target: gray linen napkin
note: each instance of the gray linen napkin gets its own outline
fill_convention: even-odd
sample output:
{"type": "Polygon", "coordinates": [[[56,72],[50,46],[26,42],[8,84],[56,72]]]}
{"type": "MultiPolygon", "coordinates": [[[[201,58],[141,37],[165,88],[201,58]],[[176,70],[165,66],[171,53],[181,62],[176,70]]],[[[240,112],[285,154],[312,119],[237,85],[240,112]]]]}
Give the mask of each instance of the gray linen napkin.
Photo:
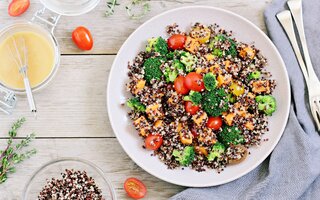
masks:
{"type": "MultiPolygon", "coordinates": [[[[301,72],[289,42],[285,34],[275,16],[280,11],[286,9],[286,0],[276,0],[265,10],[265,21],[271,38],[280,52],[286,64],[291,83],[292,93],[292,99],[289,119],[283,136],[271,155],[263,163],[250,173],[241,178],[229,183],[219,186],[207,188],[190,188],[178,194],[171,198],[173,200],[187,200],[236,199],[257,199],[261,200],[270,199],[283,199],[287,200],[296,199],[320,199],[320,138],[316,130],[307,106],[306,86],[301,72]]],[[[304,0],[303,5],[305,29],[312,61],[314,65],[316,73],[320,78],[320,58],[319,54],[320,48],[320,30],[319,26],[320,22],[320,0],[304,0]]]]}

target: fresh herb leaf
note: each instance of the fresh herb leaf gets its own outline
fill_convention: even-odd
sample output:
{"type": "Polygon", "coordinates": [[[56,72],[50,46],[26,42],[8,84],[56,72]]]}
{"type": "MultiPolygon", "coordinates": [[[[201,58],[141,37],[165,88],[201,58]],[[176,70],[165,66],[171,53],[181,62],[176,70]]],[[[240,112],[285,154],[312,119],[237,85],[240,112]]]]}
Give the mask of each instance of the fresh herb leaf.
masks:
{"type": "Polygon", "coordinates": [[[22,162],[27,159],[36,154],[36,150],[34,149],[29,150],[25,152],[20,152],[23,148],[28,146],[31,141],[35,138],[35,134],[33,133],[28,136],[17,144],[13,145],[14,138],[17,136],[17,132],[20,127],[22,126],[25,121],[25,118],[21,118],[14,123],[8,133],[9,137],[7,144],[7,146],[5,149],[0,151],[0,184],[5,182],[6,181],[8,177],[8,173],[14,173],[16,170],[15,165],[22,162]]]}

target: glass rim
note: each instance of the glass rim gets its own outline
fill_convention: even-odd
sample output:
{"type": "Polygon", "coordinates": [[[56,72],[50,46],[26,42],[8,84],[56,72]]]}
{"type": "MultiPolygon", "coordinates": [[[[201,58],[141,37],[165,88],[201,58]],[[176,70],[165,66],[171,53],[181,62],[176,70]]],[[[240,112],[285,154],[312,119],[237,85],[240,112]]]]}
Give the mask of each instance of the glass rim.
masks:
{"type": "Polygon", "coordinates": [[[105,175],[101,168],[99,167],[95,164],[91,162],[80,158],[68,157],[61,157],[63,158],[58,158],[50,161],[46,163],[40,167],[34,172],[26,183],[23,190],[22,197],[23,200],[27,200],[27,192],[32,182],[37,176],[40,172],[47,168],[47,167],[57,163],[64,162],[73,161],[88,165],[89,166],[96,171],[107,184],[111,198],[114,200],[116,200],[116,194],[113,186],[111,182],[105,175]]]}
{"type": "MultiPolygon", "coordinates": [[[[51,71],[47,77],[41,82],[34,87],[32,87],[32,91],[35,92],[47,86],[55,76],[59,68],[60,64],[60,56],[61,58],[60,52],[60,48],[57,40],[55,36],[48,30],[44,27],[36,23],[28,21],[29,20],[19,20],[15,22],[8,25],[7,25],[0,30],[0,38],[10,30],[20,26],[28,26],[32,29],[37,29],[43,32],[42,33],[42,34],[46,34],[45,37],[50,39],[48,39],[53,48],[54,52],[54,65],[51,70],[51,71]]],[[[14,92],[19,95],[24,95],[26,94],[25,89],[22,89],[14,88],[0,81],[0,85],[14,92]]],[[[41,33],[35,31],[36,33],[41,35],[41,33]]]]}

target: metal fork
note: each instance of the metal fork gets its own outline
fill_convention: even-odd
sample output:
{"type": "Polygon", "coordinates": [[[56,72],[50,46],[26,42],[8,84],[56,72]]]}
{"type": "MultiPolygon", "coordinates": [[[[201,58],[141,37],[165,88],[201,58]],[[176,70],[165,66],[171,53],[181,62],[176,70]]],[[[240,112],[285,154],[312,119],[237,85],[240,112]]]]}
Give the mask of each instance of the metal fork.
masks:
{"type": "Polygon", "coordinates": [[[290,11],[286,10],[281,12],[277,14],[277,17],[285,31],[290,41],[304,76],[308,88],[310,109],[315,122],[319,132],[320,130],[320,82],[315,73],[313,68],[307,46],[305,34],[304,29],[302,13],[302,0],[289,0],[287,3],[289,7],[290,11]],[[294,27],[291,15],[292,15],[296,25],[298,31],[301,44],[303,52],[303,58],[299,48],[297,39],[295,35],[294,27]]]}

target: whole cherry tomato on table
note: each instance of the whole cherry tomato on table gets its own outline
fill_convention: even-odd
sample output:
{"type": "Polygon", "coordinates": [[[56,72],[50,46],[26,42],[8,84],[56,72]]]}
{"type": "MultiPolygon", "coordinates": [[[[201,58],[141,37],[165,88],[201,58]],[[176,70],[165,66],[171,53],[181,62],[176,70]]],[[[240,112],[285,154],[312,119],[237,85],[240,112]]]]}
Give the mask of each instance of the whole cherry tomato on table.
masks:
{"type": "Polygon", "coordinates": [[[11,16],[18,16],[22,14],[28,9],[30,5],[30,1],[28,0],[13,0],[9,5],[8,10],[8,14],[11,16]]]}
{"type": "Polygon", "coordinates": [[[78,47],[79,48],[83,50],[91,50],[93,46],[93,39],[91,34],[89,30],[86,28],[82,26],[78,26],[72,33],[72,38],[74,42],[78,47]]]}
{"type": "Polygon", "coordinates": [[[195,105],[192,105],[194,104],[190,101],[185,101],[185,108],[186,112],[190,113],[192,115],[196,114],[199,109],[199,106],[195,105]]]}
{"type": "Polygon", "coordinates": [[[132,198],[136,199],[140,199],[144,197],[146,194],[147,190],[145,185],[139,180],[135,178],[129,178],[125,181],[124,186],[124,188],[128,195],[129,196],[132,198]]]}
{"type": "Polygon", "coordinates": [[[223,122],[222,121],[221,117],[217,116],[219,117],[209,117],[208,121],[206,125],[207,127],[213,129],[213,130],[217,130],[221,127],[223,122]]]}
{"type": "Polygon", "coordinates": [[[184,95],[189,93],[189,89],[185,86],[185,77],[181,76],[179,76],[175,79],[174,83],[174,87],[177,93],[182,94],[184,95]]]}
{"type": "Polygon", "coordinates": [[[174,49],[172,50],[183,49],[184,47],[184,45],[186,40],[186,36],[185,36],[181,34],[176,34],[172,35],[172,36],[168,38],[167,43],[169,48],[174,49]]]}
{"type": "Polygon", "coordinates": [[[162,145],[163,141],[163,139],[161,135],[157,134],[154,135],[150,134],[150,136],[149,134],[145,140],[145,147],[150,150],[157,150],[162,145]]]}
{"type": "Polygon", "coordinates": [[[185,78],[185,79],[184,83],[186,87],[190,90],[196,91],[199,92],[204,90],[205,88],[203,80],[203,76],[202,75],[195,72],[190,72],[185,78]]]}

